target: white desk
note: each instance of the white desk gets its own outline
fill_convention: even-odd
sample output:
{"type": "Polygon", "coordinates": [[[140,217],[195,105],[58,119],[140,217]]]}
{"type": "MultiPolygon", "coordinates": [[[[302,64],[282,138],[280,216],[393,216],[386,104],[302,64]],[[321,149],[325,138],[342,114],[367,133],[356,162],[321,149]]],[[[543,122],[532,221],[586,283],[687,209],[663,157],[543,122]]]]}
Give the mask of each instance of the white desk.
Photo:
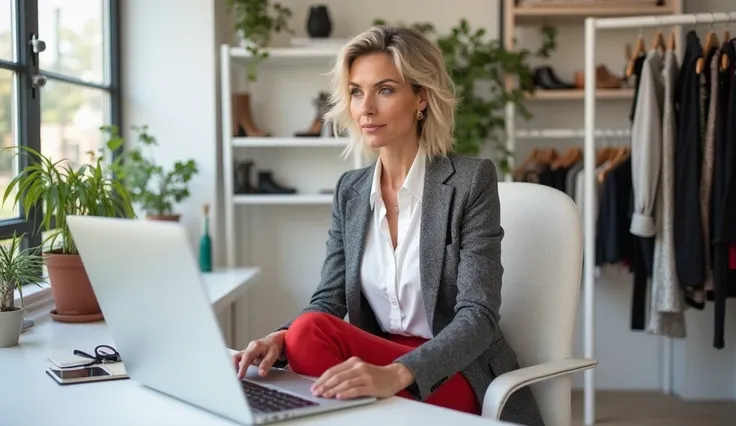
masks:
{"type": "MultiPolygon", "coordinates": [[[[131,380],[127,380],[60,386],[45,373],[45,360],[50,354],[78,349],[92,351],[99,344],[115,345],[103,322],[83,324],[66,324],[52,321],[47,314],[49,310],[41,310],[36,317],[36,325],[21,335],[20,344],[16,347],[0,349],[0,424],[18,426],[133,426],[159,426],[163,425],[182,426],[233,426],[233,422],[154,391],[131,380]]],[[[372,405],[290,421],[283,424],[314,425],[479,425],[492,426],[509,425],[397,397],[377,402],[372,405]]],[[[258,269],[240,269],[214,273],[207,276],[206,286],[215,311],[220,311],[246,291],[249,284],[258,273],[258,269]]]]}

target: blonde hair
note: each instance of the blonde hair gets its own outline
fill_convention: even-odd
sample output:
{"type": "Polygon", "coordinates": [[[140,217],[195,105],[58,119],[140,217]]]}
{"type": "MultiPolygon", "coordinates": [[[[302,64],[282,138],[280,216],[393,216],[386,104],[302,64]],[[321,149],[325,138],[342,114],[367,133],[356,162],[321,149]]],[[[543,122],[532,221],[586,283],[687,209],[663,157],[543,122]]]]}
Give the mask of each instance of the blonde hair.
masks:
{"type": "Polygon", "coordinates": [[[356,59],[362,56],[375,53],[385,53],[389,55],[404,80],[410,82],[418,91],[421,87],[426,92],[427,106],[423,112],[424,118],[418,122],[419,143],[430,158],[445,156],[452,150],[454,143],[453,131],[455,122],[455,109],[456,105],[455,86],[446,69],[444,59],[438,46],[417,31],[406,27],[393,27],[378,25],[355,37],[346,44],[338,56],[334,67],[329,74],[332,80],[330,108],[325,115],[325,119],[332,122],[337,135],[346,130],[350,140],[343,155],[348,156],[356,149],[360,149],[363,154],[375,154],[364,141],[360,131],[350,113],[350,102],[349,75],[351,66],[356,59]]]}

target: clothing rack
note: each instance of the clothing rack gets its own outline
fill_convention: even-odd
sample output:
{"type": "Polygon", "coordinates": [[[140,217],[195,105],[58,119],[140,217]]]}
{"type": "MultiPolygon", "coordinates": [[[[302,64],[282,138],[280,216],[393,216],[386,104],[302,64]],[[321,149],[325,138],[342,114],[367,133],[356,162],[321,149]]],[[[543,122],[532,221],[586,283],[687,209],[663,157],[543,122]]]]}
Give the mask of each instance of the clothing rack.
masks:
{"type": "MultiPolygon", "coordinates": [[[[584,253],[584,358],[594,358],[594,323],[595,237],[594,199],[595,177],[595,141],[596,87],[592,84],[586,84],[584,90],[584,183],[584,253]]],[[[640,28],[649,27],[709,24],[736,21],[736,12],[716,12],[710,13],[683,14],[660,16],[656,15],[618,18],[598,18],[588,17],[585,21],[585,65],[584,69],[585,81],[595,81],[595,70],[596,56],[595,52],[597,31],[605,29],[640,28]]],[[[589,425],[595,424],[595,405],[594,370],[586,370],[584,374],[584,424],[589,425]]],[[[670,361],[666,350],[665,351],[665,365],[670,361]]]]}

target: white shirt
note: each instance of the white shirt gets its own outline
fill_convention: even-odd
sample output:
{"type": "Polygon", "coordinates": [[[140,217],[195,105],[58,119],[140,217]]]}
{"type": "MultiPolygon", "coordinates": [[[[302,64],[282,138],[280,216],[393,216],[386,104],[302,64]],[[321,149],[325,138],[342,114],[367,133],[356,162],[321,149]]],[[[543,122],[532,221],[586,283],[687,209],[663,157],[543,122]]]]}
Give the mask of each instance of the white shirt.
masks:
{"type": "MultiPolygon", "coordinates": [[[[367,232],[361,270],[362,291],[374,312],[377,320],[383,331],[392,334],[414,336],[429,339],[433,337],[428,321],[423,298],[420,279],[420,238],[422,199],[425,173],[426,153],[420,149],[398,194],[398,216],[397,245],[394,251],[386,215],[387,207],[382,199],[380,180],[382,167],[380,158],[376,164],[370,198],[370,203],[373,214],[367,232]]],[[[387,208],[395,208],[392,204],[387,208]]]]}

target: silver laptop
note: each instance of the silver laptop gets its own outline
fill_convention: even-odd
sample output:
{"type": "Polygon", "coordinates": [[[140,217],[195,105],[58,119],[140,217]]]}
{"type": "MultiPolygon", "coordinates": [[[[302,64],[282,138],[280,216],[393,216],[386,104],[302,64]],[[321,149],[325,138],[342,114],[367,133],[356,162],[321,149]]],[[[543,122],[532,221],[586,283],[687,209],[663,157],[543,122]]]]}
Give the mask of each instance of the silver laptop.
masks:
{"type": "Polygon", "coordinates": [[[192,241],[179,223],[155,221],[76,216],[69,216],[68,225],[85,267],[114,342],[130,378],[150,388],[242,424],[262,424],[372,403],[376,398],[363,398],[346,401],[313,397],[309,389],[314,379],[301,376],[287,370],[273,369],[262,379],[252,365],[243,381],[238,379],[237,372],[204,289],[203,282],[192,248],[192,241]]]}

